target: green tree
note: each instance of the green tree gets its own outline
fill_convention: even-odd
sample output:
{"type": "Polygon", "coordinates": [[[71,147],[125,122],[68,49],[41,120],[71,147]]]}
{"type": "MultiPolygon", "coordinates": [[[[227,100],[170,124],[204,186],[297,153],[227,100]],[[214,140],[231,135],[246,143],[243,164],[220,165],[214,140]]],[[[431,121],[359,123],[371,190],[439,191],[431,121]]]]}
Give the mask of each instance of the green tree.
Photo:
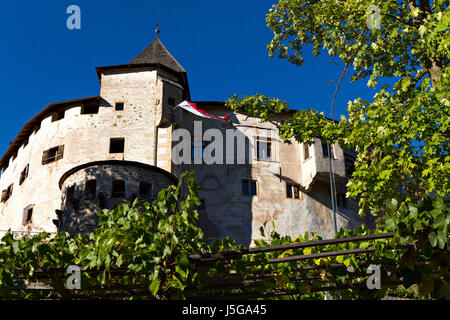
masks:
{"type": "MultiPolygon", "coordinates": [[[[367,85],[379,90],[371,102],[359,98],[348,103],[348,115],[336,122],[313,110],[297,110],[289,117],[282,117],[278,124],[280,136],[287,142],[292,138],[299,142],[307,142],[316,137],[328,142],[355,149],[358,153],[353,175],[347,185],[347,197],[359,198],[360,214],[382,215],[378,228],[397,232],[393,242],[412,242],[418,247],[403,258],[403,275],[427,282],[426,293],[434,292],[436,296],[448,294],[448,268],[440,269],[441,258],[448,260],[448,226],[450,221],[448,198],[450,189],[449,120],[450,95],[449,38],[450,16],[447,1],[399,0],[375,1],[351,0],[336,1],[322,0],[281,0],[271,8],[265,21],[275,34],[268,47],[269,55],[285,59],[299,67],[303,62],[302,50],[311,48],[314,55],[324,54],[341,59],[345,66],[343,73],[351,72],[351,81],[367,81],[367,85]],[[407,264],[419,256],[430,260],[432,256],[438,261],[425,263],[420,268],[407,264]],[[394,84],[380,87],[378,83],[381,78],[391,79],[394,84]],[[380,26],[367,24],[379,13],[380,26]],[[432,269],[437,272],[434,280],[430,279],[432,269]]],[[[289,109],[287,102],[257,94],[240,98],[234,95],[226,102],[230,108],[270,121],[289,109]]]]}

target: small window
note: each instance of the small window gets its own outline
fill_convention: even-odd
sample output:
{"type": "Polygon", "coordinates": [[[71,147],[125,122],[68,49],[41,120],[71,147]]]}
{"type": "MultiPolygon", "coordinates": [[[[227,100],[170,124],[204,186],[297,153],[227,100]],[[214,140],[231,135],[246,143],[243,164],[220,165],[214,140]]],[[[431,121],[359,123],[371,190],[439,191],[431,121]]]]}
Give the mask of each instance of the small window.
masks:
{"type": "Polygon", "coordinates": [[[13,191],[13,184],[12,184],[8,186],[8,188],[2,191],[2,195],[1,200],[2,202],[6,202],[11,196],[13,191]]]}
{"type": "Polygon", "coordinates": [[[111,138],[110,141],[110,148],[109,153],[122,153],[124,152],[124,148],[125,138],[111,138]]]}
{"type": "Polygon", "coordinates": [[[74,199],[75,191],[75,186],[71,186],[66,189],[66,202],[70,201],[74,199]]]}
{"type": "Polygon", "coordinates": [[[124,109],[124,102],[116,102],[115,105],[115,110],[118,111],[123,111],[124,109]]]}
{"type": "Polygon", "coordinates": [[[345,160],[345,166],[346,176],[351,177],[355,169],[354,162],[354,160],[346,157],[345,160]]]}
{"type": "Polygon", "coordinates": [[[85,187],[85,195],[95,197],[96,193],[96,180],[92,179],[87,181],[85,187]]]}
{"type": "Polygon", "coordinates": [[[286,184],[286,196],[287,198],[296,199],[302,199],[302,193],[300,192],[300,188],[298,185],[290,184],[286,184]]]}
{"type": "Polygon", "coordinates": [[[34,205],[29,205],[31,206],[27,206],[24,210],[23,217],[23,225],[31,224],[32,223],[33,213],[34,205]]]}
{"type": "Polygon", "coordinates": [[[200,201],[200,205],[196,207],[196,210],[199,211],[204,211],[205,209],[205,199],[199,199],[200,201]]]}
{"type": "Polygon", "coordinates": [[[257,190],[256,181],[250,180],[243,180],[242,183],[242,194],[252,196],[257,195],[257,190]]]}
{"type": "Polygon", "coordinates": [[[47,150],[43,152],[42,163],[43,165],[59,160],[63,158],[64,149],[64,145],[60,145],[62,146],[55,147],[47,150]]]}
{"type": "Polygon", "coordinates": [[[150,197],[151,193],[151,184],[147,182],[140,182],[139,187],[139,196],[145,198],[150,197]]]}
{"type": "Polygon", "coordinates": [[[309,158],[310,157],[309,150],[309,144],[305,142],[304,144],[303,142],[304,158],[305,160],[309,158]]]}
{"type": "Polygon", "coordinates": [[[29,169],[29,165],[28,163],[20,174],[19,185],[21,185],[28,176],[29,169]]]}
{"type": "Polygon", "coordinates": [[[123,180],[115,180],[113,181],[112,190],[112,198],[125,198],[125,181],[123,180]]]}
{"type": "Polygon", "coordinates": [[[338,193],[337,196],[337,203],[338,207],[347,208],[348,204],[347,203],[347,199],[344,193],[338,193]]]}
{"type": "Polygon", "coordinates": [[[65,109],[61,109],[57,111],[52,114],[52,119],[51,121],[53,122],[58,121],[64,118],[65,114],[65,109]]]}
{"type": "Polygon", "coordinates": [[[175,107],[175,103],[176,103],[174,98],[169,97],[168,100],[168,106],[173,107],[175,107]]]}
{"type": "MultiPolygon", "coordinates": [[[[323,142],[322,143],[322,148],[323,156],[325,157],[329,157],[328,148],[328,144],[323,142]]],[[[334,156],[334,145],[332,144],[330,144],[331,156],[332,159],[336,158],[334,156]]]]}
{"type": "Polygon", "coordinates": [[[261,137],[257,137],[256,141],[257,151],[257,159],[260,160],[271,160],[272,152],[272,147],[271,138],[261,137]]]}

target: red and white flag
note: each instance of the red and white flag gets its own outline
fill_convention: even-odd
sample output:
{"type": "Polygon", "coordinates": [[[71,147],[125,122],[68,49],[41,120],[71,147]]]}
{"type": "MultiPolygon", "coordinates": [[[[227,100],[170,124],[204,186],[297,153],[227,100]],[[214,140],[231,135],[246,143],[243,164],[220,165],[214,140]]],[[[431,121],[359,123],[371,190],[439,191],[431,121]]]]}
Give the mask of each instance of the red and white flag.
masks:
{"type": "Polygon", "coordinates": [[[205,111],[198,108],[194,103],[186,101],[184,101],[178,105],[180,107],[198,116],[211,119],[217,119],[225,121],[229,121],[229,117],[228,113],[223,117],[222,117],[211,115],[205,111]]]}

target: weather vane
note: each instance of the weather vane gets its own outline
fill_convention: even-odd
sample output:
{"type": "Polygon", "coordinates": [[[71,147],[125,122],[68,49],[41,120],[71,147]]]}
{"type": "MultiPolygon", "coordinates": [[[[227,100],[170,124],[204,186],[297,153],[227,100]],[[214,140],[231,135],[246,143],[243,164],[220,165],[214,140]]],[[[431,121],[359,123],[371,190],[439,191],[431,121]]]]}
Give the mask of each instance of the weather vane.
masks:
{"type": "Polygon", "coordinates": [[[155,32],[156,34],[156,38],[159,38],[159,35],[160,31],[158,21],[156,24],[156,28],[155,32]]]}

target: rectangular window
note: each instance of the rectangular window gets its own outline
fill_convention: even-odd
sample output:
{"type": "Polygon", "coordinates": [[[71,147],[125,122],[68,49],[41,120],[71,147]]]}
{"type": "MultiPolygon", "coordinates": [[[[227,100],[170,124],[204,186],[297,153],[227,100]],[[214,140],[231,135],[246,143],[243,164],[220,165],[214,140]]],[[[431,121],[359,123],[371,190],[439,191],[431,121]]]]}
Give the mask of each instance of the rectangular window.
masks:
{"type": "Polygon", "coordinates": [[[2,191],[2,196],[1,200],[2,202],[6,202],[11,196],[13,191],[13,184],[12,184],[8,186],[8,188],[2,191]]]}
{"type": "Polygon", "coordinates": [[[151,193],[151,184],[147,182],[140,182],[139,187],[139,196],[143,198],[147,198],[150,197],[151,193]]]}
{"type": "Polygon", "coordinates": [[[70,186],[70,187],[66,189],[66,202],[72,201],[74,199],[75,191],[75,186],[70,186]]]}
{"type": "Polygon", "coordinates": [[[168,100],[168,106],[173,107],[175,107],[175,103],[176,103],[174,98],[169,97],[168,100]]]}
{"type": "Polygon", "coordinates": [[[64,149],[64,145],[60,145],[62,146],[55,147],[47,150],[43,152],[42,163],[43,165],[59,160],[63,158],[64,149]]]}
{"type": "Polygon", "coordinates": [[[124,109],[124,102],[116,102],[115,105],[115,110],[118,111],[123,111],[124,109]]]}
{"type": "Polygon", "coordinates": [[[19,185],[21,185],[27,177],[28,175],[29,168],[29,164],[28,163],[20,174],[19,185]]]}
{"type": "Polygon", "coordinates": [[[346,157],[345,160],[345,166],[346,176],[350,177],[353,173],[355,169],[354,162],[354,160],[346,157]]]}
{"type": "Polygon", "coordinates": [[[302,193],[300,192],[300,188],[298,185],[290,184],[286,184],[286,194],[287,198],[296,199],[302,199],[302,193]]]}
{"type": "Polygon", "coordinates": [[[257,137],[256,141],[257,153],[257,159],[260,160],[271,160],[272,152],[272,147],[271,138],[261,137],[257,137]]]}
{"type": "Polygon", "coordinates": [[[94,179],[87,181],[85,187],[85,193],[87,196],[91,196],[95,197],[96,193],[96,180],[94,179]]]}
{"type": "MultiPolygon", "coordinates": [[[[323,142],[322,143],[322,148],[323,156],[325,157],[329,157],[328,148],[328,144],[323,142]]],[[[334,156],[334,146],[332,143],[330,146],[331,153],[331,157],[332,159],[336,158],[334,156]]]]}
{"type": "Polygon", "coordinates": [[[125,138],[111,138],[110,141],[110,146],[109,153],[122,153],[124,152],[124,148],[125,138]]]}
{"type": "Polygon", "coordinates": [[[303,143],[304,156],[304,160],[308,159],[310,157],[309,150],[309,144],[305,142],[306,143],[303,143]]]}
{"type": "Polygon", "coordinates": [[[256,181],[250,180],[243,180],[242,183],[242,194],[252,196],[257,195],[257,186],[256,181]]]}
{"type": "Polygon", "coordinates": [[[24,209],[23,216],[23,221],[22,221],[24,226],[32,223],[33,213],[34,205],[29,205],[24,209]]]}
{"type": "Polygon", "coordinates": [[[123,180],[115,180],[113,181],[112,190],[112,198],[125,198],[125,181],[123,180]]]}

